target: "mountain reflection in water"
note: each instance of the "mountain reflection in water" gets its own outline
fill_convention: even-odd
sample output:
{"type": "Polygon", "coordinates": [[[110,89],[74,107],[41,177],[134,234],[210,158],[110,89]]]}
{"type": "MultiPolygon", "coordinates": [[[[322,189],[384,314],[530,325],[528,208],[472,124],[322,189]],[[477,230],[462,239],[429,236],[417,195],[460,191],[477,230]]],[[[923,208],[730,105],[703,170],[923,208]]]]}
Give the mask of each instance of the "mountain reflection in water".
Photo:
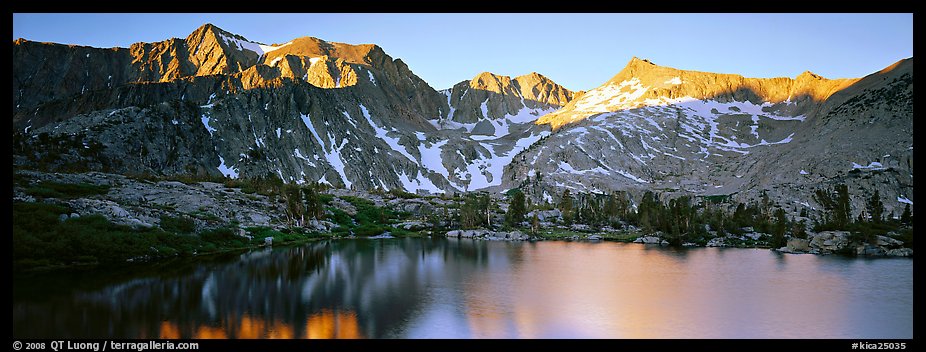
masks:
{"type": "Polygon", "coordinates": [[[851,337],[912,338],[912,259],[869,260],[805,255],[780,255],[767,250],[735,249],[671,249],[636,244],[548,242],[520,243],[408,238],[381,240],[339,240],[153,265],[14,278],[14,337],[245,338],[394,338],[460,337],[493,338],[767,338],[846,338],[851,337]]]}

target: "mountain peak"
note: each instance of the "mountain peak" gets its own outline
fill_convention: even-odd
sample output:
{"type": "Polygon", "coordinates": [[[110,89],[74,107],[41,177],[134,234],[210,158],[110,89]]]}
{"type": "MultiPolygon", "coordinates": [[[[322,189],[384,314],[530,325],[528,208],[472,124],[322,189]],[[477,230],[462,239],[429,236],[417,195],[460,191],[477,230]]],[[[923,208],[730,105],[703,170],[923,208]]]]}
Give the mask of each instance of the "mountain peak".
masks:
{"type": "Polygon", "coordinates": [[[193,31],[191,35],[202,33],[206,33],[210,32],[214,34],[227,34],[231,35],[232,34],[218,27],[211,23],[207,23],[202,25],[193,31]]]}
{"type": "Polygon", "coordinates": [[[538,78],[545,79],[546,77],[534,71],[531,72],[517,77],[516,78],[526,77],[524,78],[538,78]]]}
{"type": "Polygon", "coordinates": [[[629,62],[628,64],[632,64],[636,63],[639,64],[643,64],[656,65],[650,61],[649,60],[644,58],[644,59],[638,58],[640,57],[633,56],[629,62]]]}
{"type": "Polygon", "coordinates": [[[221,29],[214,25],[215,24],[209,23],[207,22],[196,29],[199,30],[204,30],[221,29]]]}
{"type": "Polygon", "coordinates": [[[470,87],[479,89],[483,89],[495,92],[502,92],[504,88],[511,85],[511,77],[499,75],[489,72],[481,72],[474,77],[469,83],[470,87]]]}
{"type": "Polygon", "coordinates": [[[519,81],[541,82],[552,81],[552,80],[545,76],[536,72],[531,72],[531,73],[519,76],[514,78],[514,80],[519,81]]]}
{"type": "Polygon", "coordinates": [[[642,59],[634,56],[618,74],[612,79],[620,77],[622,79],[627,79],[649,72],[659,72],[668,70],[673,71],[677,71],[676,69],[660,66],[646,59],[642,59]]]}
{"type": "Polygon", "coordinates": [[[493,80],[504,77],[508,77],[489,72],[487,71],[483,71],[476,75],[472,80],[475,81],[480,81],[488,79],[492,79],[493,80]]]}
{"type": "Polygon", "coordinates": [[[825,78],[812,72],[808,70],[806,71],[805,71],[799,75],[797,77],[798,80],[803,79],[811,79],[818,80],[825,79],[825,78]]]}
{"type": "Polygon", "coordinates": [[[626,68],[638,68],[655,67],[659,67],[659,66],[647,59],[643,59],[633,56],[626,66],[626,68]]]}
{"type": "Polygon", "coordinates": [[[224,38],[225,41],[230,40],[236,40],[253,43],[259,45],[265,45],[264,43],[253,41],[240,35],[227,31],[211,23],[206,23],[199,27],[190,34],[187,38],[202,38],[206,33],[210,33],[217,38],[224,38]]]}

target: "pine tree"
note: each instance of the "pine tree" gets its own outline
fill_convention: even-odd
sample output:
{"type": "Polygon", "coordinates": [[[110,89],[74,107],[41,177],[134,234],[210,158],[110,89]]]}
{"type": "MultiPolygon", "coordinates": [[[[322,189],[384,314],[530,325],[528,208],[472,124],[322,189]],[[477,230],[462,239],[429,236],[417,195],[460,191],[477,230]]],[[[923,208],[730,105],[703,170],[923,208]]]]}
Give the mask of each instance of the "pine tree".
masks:
{"type": "Polygon", "coordinates": [[[287,219],[291,226],[302,226],[304,219],[305,211],[300,188],[294,184],[286,184],[283,188],[283,192],[282,196],[285,198],[287,219]]]}
{"type": "Polygon", "coordinates": [[[835,187],[837,198],[836,207],[837,215],[837,225],[844,229],[850,222],[851,218],[851,208],[850,199],[848,191],[848,187],[844,184],[840,184],[835,187]]]}
{"type": "Polygon", "coordinates": [[[844,184],[839,184],[834,187],[834,192],[830,192],[825,190],[819,189],[815,191],[814,199],[823,206],[825,213],[824,218],[820,224],[824,227],[841,230],[846,228],[852,222],[851,211],[851,204],[847,186],[844,184]]]}
{"type": "Polygon", "coordinates": [[[912,221],[912,215],[909,204],[906,204],[903,212],[900,218],[900,222],[905,225],[910,225],[912,221]]]}
{"type": "Polygon", "coordinates": [[[661,231],[665,232],[669,231],[669,223],[667,219],[665,206],[656,194],[650,191],[646,191],[641,200],[638,210],[639,224],[646,232],[651,233],[657,231],[661,231]]]}
{"type": "Polygon", "coordinates": [[[489,196],[486,194],[469,193],[466,197],[460,209],[460,221],[463,228],[471,229],[486,225],[490,225],[489,210],[490,205],[489,196]]]}
{"type": "Polygon", "coordinates": [[[738,203],[733,215],[734,230],[749,225],[753,223],[753,219],[749,214],[746,207],[744,203],[738,203]]]}
{"type": "Polygon", "coordinates": [[[761,194],[761,205],[759,208],[760,212],[759,213],[760,218],[759,223],[766,223],[770,222],[770,216],[772,215],[771,208],[771,204],[770,199],[764,190],[761,194]]]}
{"type": "Polygon", "coordinates": [[[536,210],[533,214],[531,224],[531,230],[532,234],[536,235],[538,233],[540,225],[539,222],[539,218],[537,213],[536,210]]]}
{"type": "Polygon", "coordinates": [[[871,197],[868,202],[868,212],[872,223],[882,223],[883,219],[884,206],[880,199],[880,195],[878,190],[875,190],[874,194],[871,197]]]}
{"type": "Polygon", "coordinates": [[[302,189],[304,199],[306,215],[311,219],[321,220],[324,216],[324,210],[317,189],[317,185],[313,184],[302,189]]]}
{"type": "Polygon", "coordinates": [[[512,227],[516,227],[520,226],[521,222],[524,221],[524,217],[526,210],[524,193],[520,191],[515,191],[512,197],[512,199],[505,217],[505,221],[507,225],[512,227]]]}
{"type": "Polygon", "coordinates": [[[623,192],[619,192],[615,191],[610,194],[605,202],[603,211],[606,221],[611,225],[615,225],[618,221],[626,216],[626,210],[627,206],[626,202],[626,198],[623,192]]]}
{"type": "Polygon", "coordinates": [[[785,234],[788,227],[788,223],[785,215],[785,211],[778,207],[774,213],[774,217],[775,221],[772,227],[772,241],[771,245],[775,248],[779,248],[785,246],[786,244],[785,234]]]}
{"type": "Polygon", "coordinates": [[[574,218],[573,215],[573,198],[570,193],[569,189],[565,189],[560,202],[558,208],[561,211],[563,219],[566,224],[571,224],[574,218]]]}

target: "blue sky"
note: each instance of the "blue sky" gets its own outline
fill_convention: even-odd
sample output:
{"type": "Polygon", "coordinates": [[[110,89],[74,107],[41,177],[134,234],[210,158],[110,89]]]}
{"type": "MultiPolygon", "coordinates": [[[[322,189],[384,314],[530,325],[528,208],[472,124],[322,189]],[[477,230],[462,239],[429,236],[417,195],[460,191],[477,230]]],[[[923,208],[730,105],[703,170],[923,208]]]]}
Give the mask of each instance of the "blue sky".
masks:
{"type": "Polygon", "coordinates": [[[861,77],[913,55],[913,14],[13,14],[13,38],[104,47],[126,47],[135,42],[152,42],[174,37],[183,38],[204,23],[212,23],[226,30],[263,43],[283,43],[297,37],[312,36],[326,40],[356,44],[379,43],[393,58],[401,58],[418,75],[435,88],[442,89],[486,71],[513,76],[537,71],[572,90],[593,89],[614,75],[634,56],[648,59],[657,64],[691,70],[741,74],[748,77],[794,77],[807,69],[828,78],[861,77]]]}

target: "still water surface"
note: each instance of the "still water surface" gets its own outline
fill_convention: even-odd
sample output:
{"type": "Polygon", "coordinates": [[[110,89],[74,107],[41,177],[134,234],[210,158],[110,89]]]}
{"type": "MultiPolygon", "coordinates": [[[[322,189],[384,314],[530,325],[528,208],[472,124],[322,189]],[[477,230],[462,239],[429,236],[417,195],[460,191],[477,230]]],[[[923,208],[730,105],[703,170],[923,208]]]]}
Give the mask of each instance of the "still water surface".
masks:
{"type": "Polygon", "coordinates": [[[14,278],[14,337],[240,338],[913,338],[913,259],[853,259],[834,256],[782,255],[767,250],[702,248],[674,249],[639,244],[554,242],[520,243],[410,238],[381,240],[338,240],[203,259],[177,261],[156,266],[14,278]]]}

